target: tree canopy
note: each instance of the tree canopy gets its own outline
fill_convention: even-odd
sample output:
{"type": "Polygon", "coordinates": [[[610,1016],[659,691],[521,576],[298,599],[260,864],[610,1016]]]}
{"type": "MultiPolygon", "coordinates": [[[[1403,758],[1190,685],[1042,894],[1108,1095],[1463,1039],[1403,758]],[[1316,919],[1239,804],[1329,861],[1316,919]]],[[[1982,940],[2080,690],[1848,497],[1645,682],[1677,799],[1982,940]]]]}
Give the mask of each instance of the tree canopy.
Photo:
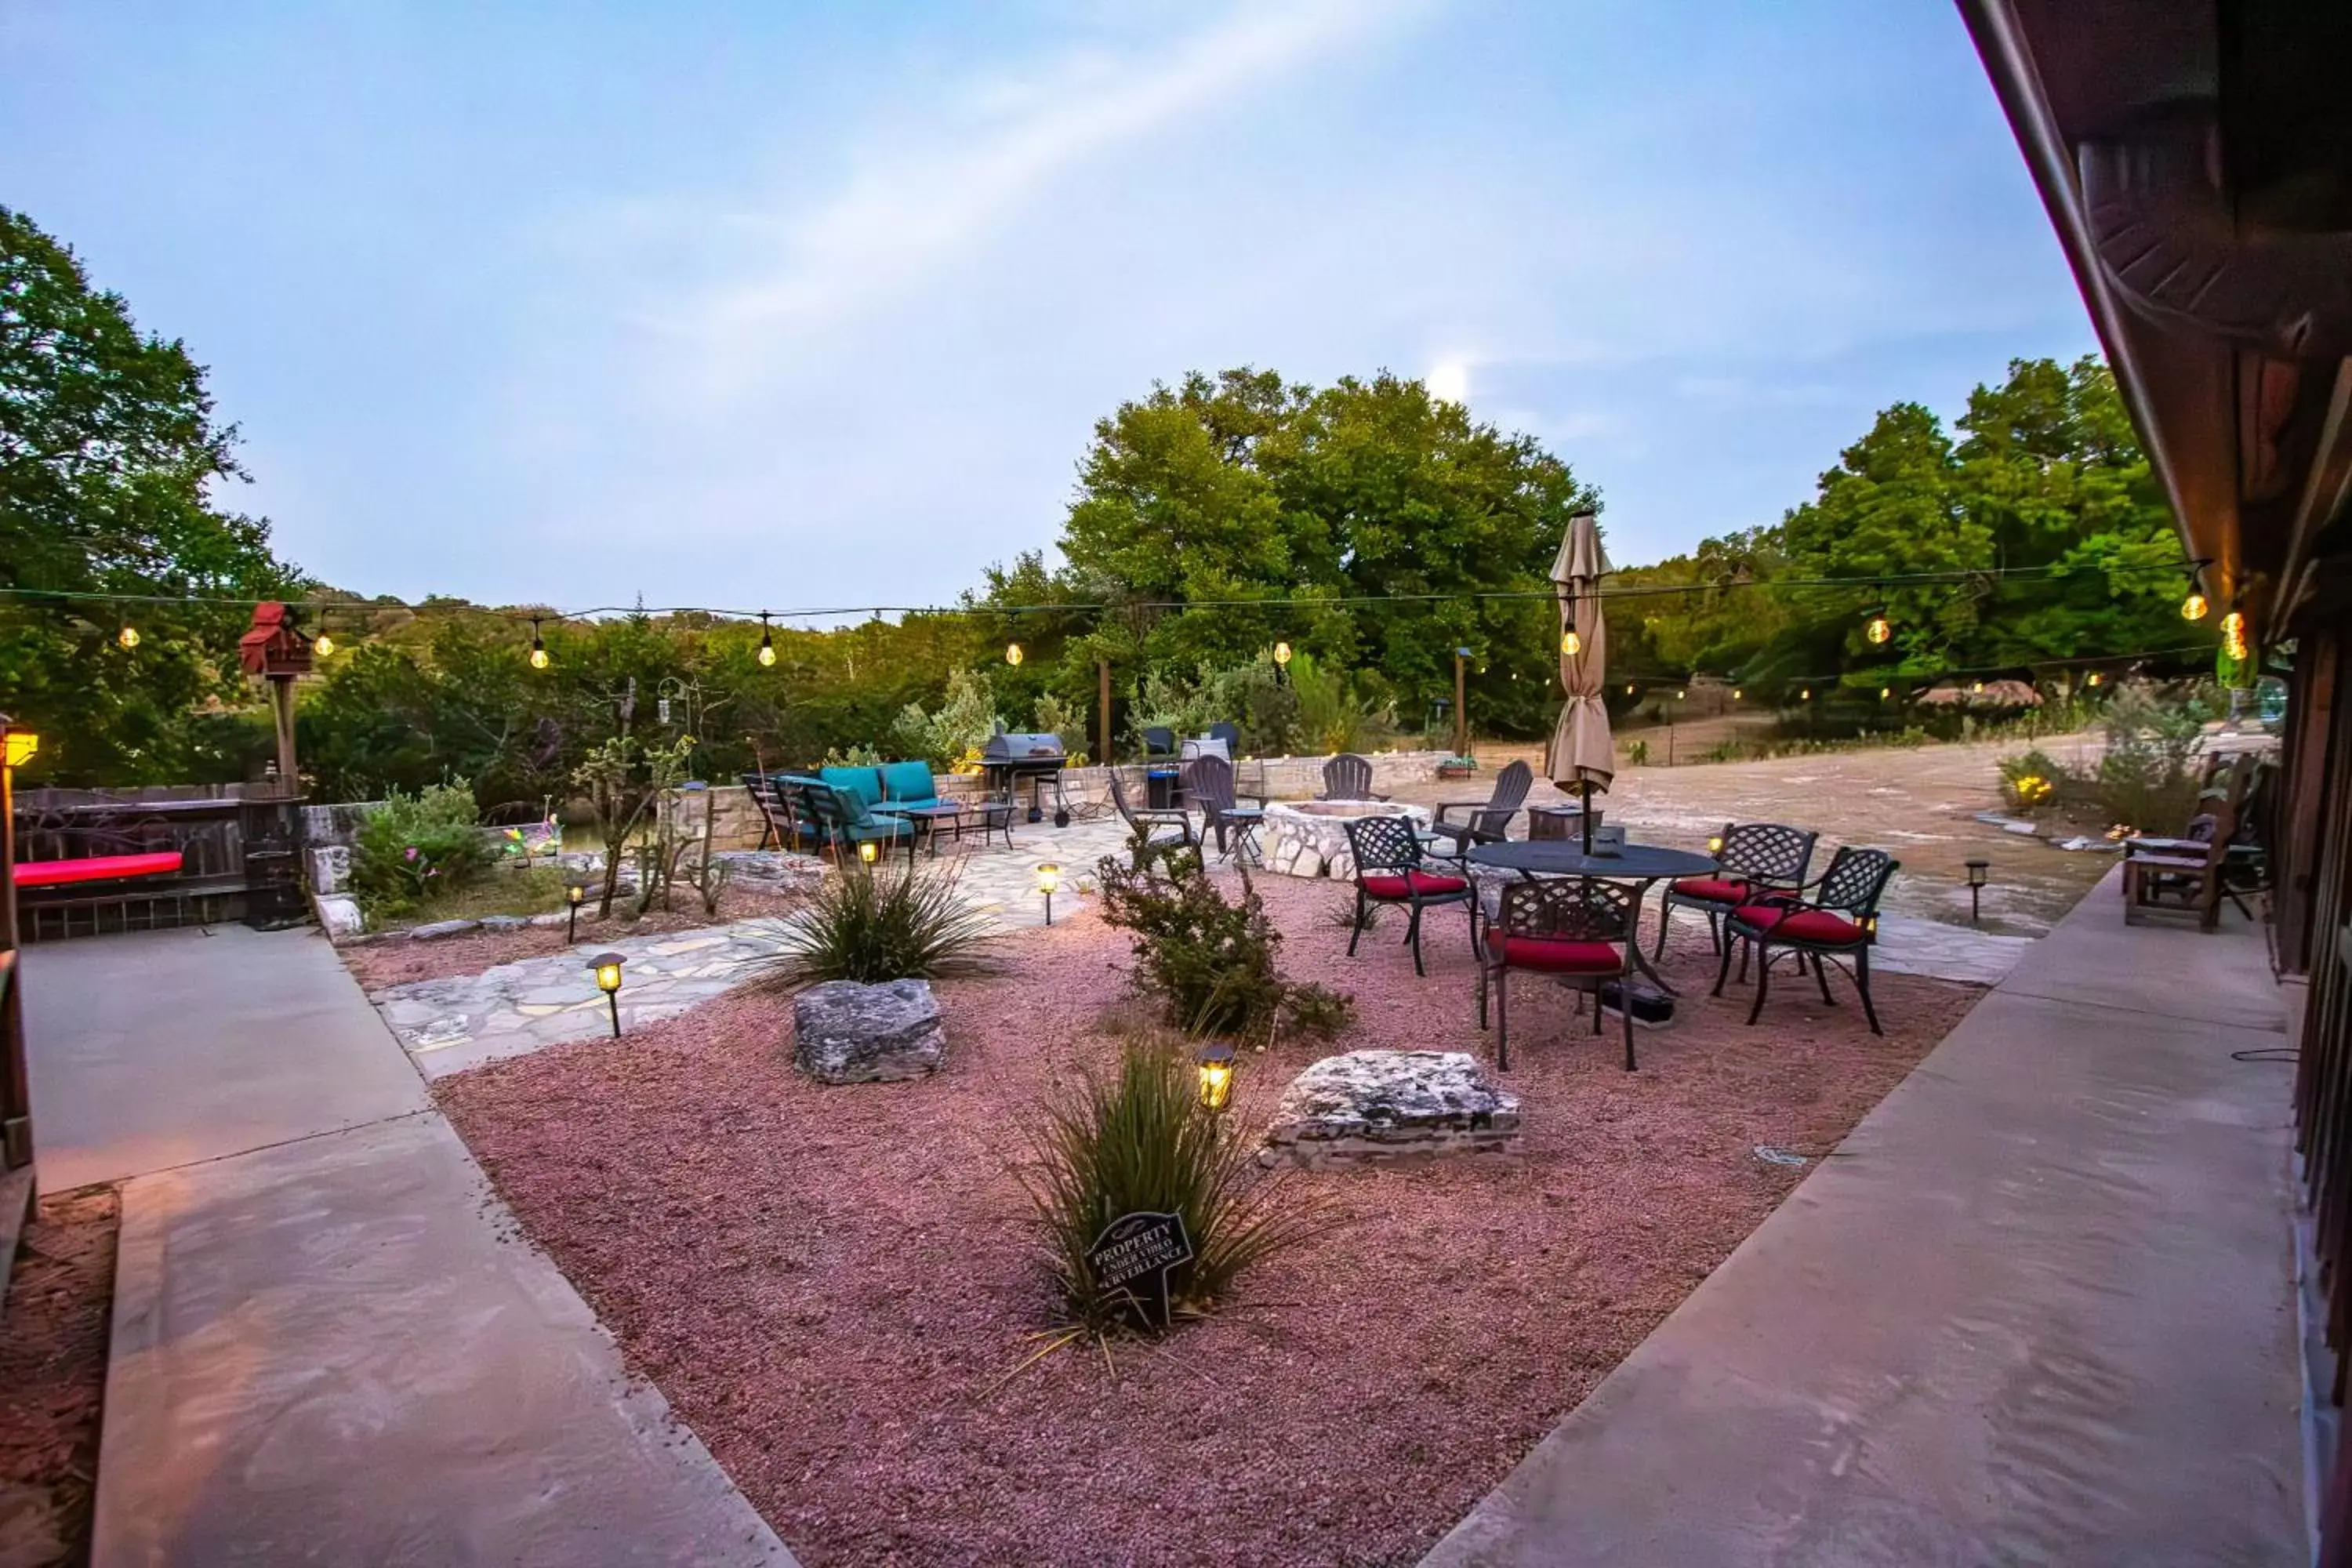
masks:
{"type": "Polygon", "coordinates": [[[241,477],[233,459],[235,427],[216,425],[203,371],[180,342],[140,332],[121,296],[93,289],[77,257],[20,214],[0,207],[0,585],[38,594],[0,600],[0,701],[16,720],[46,734],[45,770],[59,776],[125,783],[166,782],[204,772],[219,738],[207,715],[245,697],[234,664],[235,639],[249,617],[242,607],[141,602],[141,596],[277,597],[298,589],[301,579],[269,552],[268,522],[215,508],[211,489],[241,477]],[[137,632],[136,647],[123,647],[123,626],[137,632]]]}

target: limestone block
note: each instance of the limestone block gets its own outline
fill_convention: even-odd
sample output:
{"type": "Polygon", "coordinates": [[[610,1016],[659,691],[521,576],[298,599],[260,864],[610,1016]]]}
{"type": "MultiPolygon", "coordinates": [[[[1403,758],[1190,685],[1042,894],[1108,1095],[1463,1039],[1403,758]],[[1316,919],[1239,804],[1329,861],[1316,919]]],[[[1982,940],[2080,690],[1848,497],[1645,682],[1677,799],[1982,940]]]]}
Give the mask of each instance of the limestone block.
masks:
{"type": "Polygon", "coordinates": [[[1321,1059],[1300,1073],[1285,1091],[1265,1136],[1261,1162],[1315,1169],[1371,1161],[1464,1152],[1511,1152],[1519,1136],[1519,1100],[1492,1083],[1475,1057],[1462,1052],[1363,1050],[1321,1059]]]}
{"type": "Polygon", "coordinates": [[[836,1084],[901,1080],[934,1073],[943,1062],[946,1042],[938,1004],[927,981],[904,979],[874,984],[835,980],[808,988],[794,998],[793,1048],[797,1066],[823,1083],[836,1084]]]}

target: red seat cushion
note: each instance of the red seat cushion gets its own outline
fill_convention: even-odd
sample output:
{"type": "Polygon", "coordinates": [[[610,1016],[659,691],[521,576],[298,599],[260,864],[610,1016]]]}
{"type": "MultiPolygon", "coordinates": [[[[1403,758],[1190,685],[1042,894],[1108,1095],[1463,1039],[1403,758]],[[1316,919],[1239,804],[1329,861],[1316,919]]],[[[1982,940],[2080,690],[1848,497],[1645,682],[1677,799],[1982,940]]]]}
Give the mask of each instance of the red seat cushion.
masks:
{"type": "Polygon", "coordinates": [[[1672,885],[1672,890],[1682,897],[1736,905],[1744,901],[1752,892],[1751,885],[1744,880],[1709,878],[1689,878],[1676,880],[1672,885]]]}
{"type": "Polygon", "coordinates": [[[1528,936],[1506,937],[1501,931],[1491,929],[1485,934],[1488,952],[1512,967],[1562,973],[1618,973],[1624,966],[1624,959],[1617,948],[1606,942],[1528,936]]]}
{"type": "Polygon", "coordinates": [[[1409,869],[1402,875],[1368,875],[1361,879],[1362,889],[1368,895],[1377,899],[1403,900],[1412,896],[1427,897],[1464,891],[1468,885],[1463,878],[1409,869]]]}
{"type": "Polygon", "coordinates": [[[183,855],[177,850],[20,863],[15,867],[16,882],[18,887],[46,887],[173,873],[182,869],[183,855]]]}
{"type": "Polygon", "coordinates": [[[1739,922],[1763,931],[1768,935],[1828,944],[1858,943],[1865,938],[1862,928],[1854,922],[1827,910],[1806,909],[1791,911],[1787,906],[1756,905],[1737,908],[1732,917],[1739,922]]]}

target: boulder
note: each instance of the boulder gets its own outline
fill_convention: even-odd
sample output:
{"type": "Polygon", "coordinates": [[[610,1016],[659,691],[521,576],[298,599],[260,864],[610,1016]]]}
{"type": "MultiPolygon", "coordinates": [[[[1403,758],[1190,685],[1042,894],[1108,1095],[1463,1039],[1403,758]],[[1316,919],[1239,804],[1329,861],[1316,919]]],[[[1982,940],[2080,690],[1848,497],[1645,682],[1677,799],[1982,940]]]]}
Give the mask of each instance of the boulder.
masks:
{"type": "Polygon", "coordinates": [[[345,894],[321,894],[314,899],[314,907],[320,927],[331,942],[342,942],[359,935],[364,931],[364,920],[357,899],[345,894]]]}
{"type": "Polygon", "coordinates": [[[946,1043],[938,1004],[927,981],[903,978],[873,985],[848,981],[827,982],[802,991],[794,1000],[794,1053],[797,1065],[818,1081],[833,1084],[899,1080],[929,1075],[942,1065],[946,1043]]]}
{"type": "Polygon", "coordinates": [[[413,940],[430,941],[467,934],[480,929],[482,921],[467,919],[432,922],[410,928],[409,934],[413,940]]]}
{"type": "Polygon", "coordinates": [[[1315,1169],[1372,1161],[1461,1152],[1511,1152],[1519,1135],[1519,1100],[1492,1084],[1475,1058],[1462,1052],[1363,1050],[1321,1059],[1302,1071],[1285,1090],[1266,1135],[1262,1163],[1315,1169]]]}
{"type": "Polygon", "coordinates": [[[310,846],[305,852],[308,876],[313,892],[320,895],[341,894],[350,891],[352,848],[340,843],[310,846]]]}

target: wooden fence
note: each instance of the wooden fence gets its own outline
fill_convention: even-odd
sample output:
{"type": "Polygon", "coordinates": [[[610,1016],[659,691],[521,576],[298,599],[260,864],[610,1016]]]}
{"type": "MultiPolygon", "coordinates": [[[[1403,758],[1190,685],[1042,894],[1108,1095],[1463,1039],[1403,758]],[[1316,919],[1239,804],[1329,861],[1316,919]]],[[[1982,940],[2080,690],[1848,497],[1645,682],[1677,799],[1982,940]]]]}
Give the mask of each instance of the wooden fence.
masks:
{"type": "Polygon", "coordinates": [[[302,910],[299,864],[300,796],[267,786],[232,784],[221,786],[165,786],[132,791],[46,789],[19,792],[15,798],[16,854],[20,862],[175,850],[184,858],[176,874],[117,882],[18,889],[20,940],[32,942],[74,935],[245,919],[270,922],[299,919],[302,910]]]}

